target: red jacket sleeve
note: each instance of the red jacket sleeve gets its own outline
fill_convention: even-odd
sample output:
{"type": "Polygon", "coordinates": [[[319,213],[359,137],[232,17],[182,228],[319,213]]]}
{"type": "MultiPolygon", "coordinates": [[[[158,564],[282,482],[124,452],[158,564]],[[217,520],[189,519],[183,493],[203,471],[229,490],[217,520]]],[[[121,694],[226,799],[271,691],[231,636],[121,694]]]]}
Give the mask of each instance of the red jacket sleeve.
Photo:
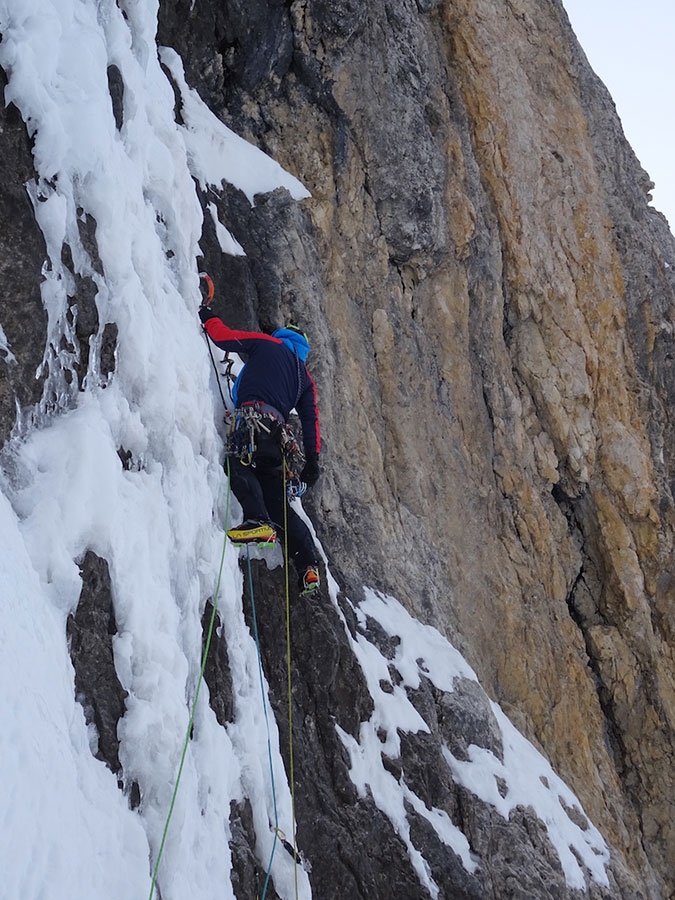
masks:
{"type": "Polygon", "coordinates": [[[263,340],[275,343],[281,343],[280,339],[258,332],[250,332],[232,329],[218,317],[214,317],[205,321],[204,327],[208,335],[214,343],[222,349],[231,351],[246,350],[251,343],[263,340]]]}
{"type": "Polygon", "coordinates": [[[316,386],[309,372],[305,369],[307,377],[307,386],[296,403],[296,409],[301,422],[303,435],[303,442],[306,455],[319,454],[321,449],[321,443],[316,386]]]}

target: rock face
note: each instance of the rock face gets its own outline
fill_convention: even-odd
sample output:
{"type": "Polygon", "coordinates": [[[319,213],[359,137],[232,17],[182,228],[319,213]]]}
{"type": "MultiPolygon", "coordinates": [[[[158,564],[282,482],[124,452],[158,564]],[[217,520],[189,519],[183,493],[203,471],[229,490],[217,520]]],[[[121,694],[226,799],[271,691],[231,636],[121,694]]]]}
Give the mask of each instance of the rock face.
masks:
{"type": "MultiPolygon", "coordinates": [[[[24,124],[16,107],[3,105],[0,111],[0,132],[3,149],[0,176],[3,185],[0,214],[4,226],[0,240],[0,307],[2,311],[2,345],[7,342],[10,351],[0,349],[0,443],[5,443],[17,421],[17,405],[28,410],[41,399],[42,387],[38,371],[45,351],[46,317],[40,298],[41,269],[45,256],[44,242],[36,226],[30,199],[25,186],[33,172],[28,138],[24,124]]],[[[0,83],[4,91],[6,80],[2,72],[0,83]]]]}
{"type": "Polygon", "coordinates": [[[220,115],[301,178],[313,195],[300,209],[272,196],[243,216],[240,199],[223,196],[220,210],[248,254],[245,274],[221,267],[221,287],[242,298],[242,315],[268,325],[292,316],[311,329],[323,414],[327,471],[313,510],[320,536],[348,587],[366,581],[403,598],[411,610],[455,638],[492,694],[578,790],[590,815],[626,857],[650,896],[668,896],[675,890],[672,765],[675,698],[673,679],[673,425],[667,413],[673,401],[672,349],[675,245],[664,218],[649,206],[650,182],[623,137],[610,97],[587,65],[559,2],[456,0],[447,3],[379,2],[366,4],[316,2],[231,4],[190,16],[187,3],[162,4],[159,39],[177,48],[187,62],[189,79],[220,115]]]}
{"type": "MultiPolygon", "coordinates": [[[[377,621],[356,611],[346,596],[340,595],[338,613],[323,592],[321,599],[300,597],[292,606],[290,618],[292,641],[292,714],[298,846],[310,875],[313,895],[338,900],[344,896],[367,899],[392,894],[398,898],[448,897],[458,900],[479,900],[484,897],[535,898],[571,898],[579,895],[568,887],[559,859],[542,822],[532,808],[518,804],[506,818],[449,775],[445,747],[456,760],[470,759],[469,745],[504,761],[503,735],[485,693],[474,680],[457,678],[450,693],[436,687],[423,659],[418,659],[419,685],[413,690],[407,682],[410,675],[397,653],[400,637],[387,633],[377,621]],[[354,641],[387,662],[387,677],[380,680],[379,690],[391,699],[403,684],[407,701],[420,718],[423,729],[409,732],[402,722],[393,728],[377,708],[377,691],[355,660],[354,641]],[[367,754],[362,722],[377,721],[377,740],[389,803],[384,813],[378,786],[363,792],[354,785],[348,746],[359,746],[367,754]],[[439,838],[438,819],[445,817],[463,832],[478,864],[439,838]],[[405,797],[403,825],[391,815],[392,799],[400,789],[405,797]],[[415,856],[423,861],[438,894],[422,885],[415,856]],[[408,852],[407,841],[417,853],[408,852]]],[[[282,574],[261,569],[253,577],[259,643],[287,768],[290,772],[288,688],[283,646],[284,619],[282,574]]],[[[615,859],[606,889],[589,879],[587,892],[596,898],[645,897],[638,882],[615,859]]],[[[253,896],[261,884],[260,873],[242,884],[241,897],[253,896]]],[[[590,825],[580,809],[571,813],[584,832],[590,825]]],[[[254,629],[250,603],[245,604],[250,627],[254,629]]]]}
{"type": "MultiPolygon", "coordinates": [[[[308,507],[345,595],[355,598],[364,582],[398,597],[415,616],[445,633],[469,660],[487,691],[570,785],[613,850],[611,893],[592,887],[596,896],[655,899],[675,896],[674,738],[673,485],[675,477],[673,331],[675,320],[675,242],[663,217],[649,206],[649,180],[624,139],[611,99],[582,56],[559,0],[423,0],[202,1],[160,0],[158,41],[182,54],[188,82],[228,125],[270,154],[307,186],[313,198],[298,205],[283,191],[259,198],[254,208],[233,188],[209,198],[248,256],[223,257],[207,216],[201,247],[232,324],[271,327],[292,318],[310,331],[322,413],[325,473],[308,507]]],[[[299,837],[312,861],[317,896],[332,897],[335,883],[351,885],[340,897],[426,897],[394,832],[370,801],[357,798],[328,711],[349,731],[368,715],[368,700],[329,614],[312,619],[336,659],[322,661],[333,676],[306,661],[322,656],[310,645],[297,647],[298,712],[323,711],[298,737],[299,837]],[[375,858],[358,846],[370,828],[377,837],[375,858]]],[[[43,357],[45,330],[38,294],[43,251],[21,184],[30,176],[29,144],[10,109],[3,114],[3,234],[3,325],[22,377],[1,352],[0,430],[4,441],[13,427],[15,399],[27,411],[40,395],[26,386],[43,357]]],[[[474,851],[493,863],[492,874],[473,877],[437,852],[420,818],[416,836],[445,897],[571,897],[550,847],[526,808],[502,823],[459,786],[427,790],[427,801],[464,820],[474,851]]],[[[435,736],[432,746],[409,746],[397,766],[406,778],[423,780],[443,743],[461,742],[464,727],[490,740],[490,721],[480,699],[439,697],[426,685],[418,699],[435,736]]],[[[234,810],[238,896],[249,896],[256,874],[245,807],[234,810]]],[[[283,675],[268,643],[264,661],[282,731],[283,675]]],[[[86,283],[78,287],[80,353],[97,326],[86,321],[86,283]]],[[[228,669],[225,663],[214,694],[227,721],[228,669]]],[[[110,72],[111,95],[119,112],[123,87],[110,72]]]]}
{"type": "Polygon", "coordinates": [[[126,693],[120,684],[115,669],[112,637],[117,633],[108,567],[105,560],[88,550],[80,566],[83,588],[75,614],[69,617],[67,627],[70,654],[76,673],[75,683],[76,695],[84,709],[87,722],[93,729],[98,745],[95,749],[95,754],[117,775],[121,769],[118,750],[117,724],[124,714],[126,693]]]}

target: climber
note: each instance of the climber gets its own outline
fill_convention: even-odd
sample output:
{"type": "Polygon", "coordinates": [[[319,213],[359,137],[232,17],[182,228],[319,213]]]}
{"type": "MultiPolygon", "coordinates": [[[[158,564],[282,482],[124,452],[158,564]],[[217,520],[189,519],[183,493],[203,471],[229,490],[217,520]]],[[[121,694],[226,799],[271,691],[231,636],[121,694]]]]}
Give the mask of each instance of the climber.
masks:
{"type": "Polygon", "coordinates": [[[211,285],[199,312],[203,329],[217,347],[246,357],[246,362],[233,387],[236,425],[232,443],[231,487],[242,507],[244,522],[226,533],[231,541],[238,544],[274,542],[286,519],[289,550],[299,577],[300,590],[306,594],[319,588],[319,574],[317,552],[309,529],[289,503],[284,491],[284,444],[289,434],[287,422],[290,412],[296,408],[302,428],[305,463],[299,475],[300,482],[311,488],[319,478],[320,433],[315,385],[304,363],[310,350],[306,335],[293,325],[275,330],[272,335],[231,329],[212,310],[213,289],[211,285]]]}

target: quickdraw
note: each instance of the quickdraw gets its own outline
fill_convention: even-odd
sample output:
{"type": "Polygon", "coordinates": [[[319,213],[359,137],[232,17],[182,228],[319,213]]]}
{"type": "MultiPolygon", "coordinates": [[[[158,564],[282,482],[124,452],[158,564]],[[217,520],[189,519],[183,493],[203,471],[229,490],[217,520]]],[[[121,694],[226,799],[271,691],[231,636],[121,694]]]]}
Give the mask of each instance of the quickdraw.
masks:
{"type": "Polygon", "coordinates": [[[299,481],[298,474],[301,471],[305,461],[304,455],[298,443],[295,435],[291,426],[286,423],[282,426],[281,435],[281,441],[282,453],[285,461],[288,479],[299,481]]]}
{"type": "Polygon", "coordinates": [[[234,406],[234,401],[232,388],[237,376],[233,374],[233,368],[235,361],[229,356],[229,352],[226,352],[220,364],[224,367],[220,377],[225,379],[227,384],[228,392],[230,400],[234,406]]]}
{"type": "Polygon", "coordinates": [[[258,404],[254,404],[237,409],[235,415],[230,417],[230,426],[226,444],[226,455],[238,458],[243,465],[256,465],[253,458],[257,445],[257,436],[260,431],[271,434],[273,424],[280,424],[272,416],[262,413],[258,404]]]}

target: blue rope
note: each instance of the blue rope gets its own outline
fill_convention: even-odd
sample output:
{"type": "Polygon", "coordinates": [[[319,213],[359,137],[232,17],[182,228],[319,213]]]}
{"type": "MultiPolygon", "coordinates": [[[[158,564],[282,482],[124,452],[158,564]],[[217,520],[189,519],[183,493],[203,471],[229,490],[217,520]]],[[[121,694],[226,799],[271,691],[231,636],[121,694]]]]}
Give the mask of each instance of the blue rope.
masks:
{"type": "Polygon", "coordinates": [[[250,553],[247,545],[247,565],[254,634],[256,646],[261,694],[266,727],[268,756],[274,811],[274,839],[265,879],[261,900],[265,898],[271,874],[271,868],[276,848],[279,830],[277,804],[271,746],[271,741],[263,674],[255,603],[253,585],[250,553]]]}

